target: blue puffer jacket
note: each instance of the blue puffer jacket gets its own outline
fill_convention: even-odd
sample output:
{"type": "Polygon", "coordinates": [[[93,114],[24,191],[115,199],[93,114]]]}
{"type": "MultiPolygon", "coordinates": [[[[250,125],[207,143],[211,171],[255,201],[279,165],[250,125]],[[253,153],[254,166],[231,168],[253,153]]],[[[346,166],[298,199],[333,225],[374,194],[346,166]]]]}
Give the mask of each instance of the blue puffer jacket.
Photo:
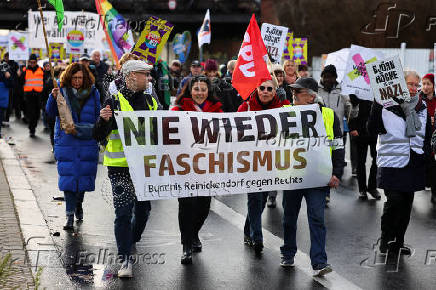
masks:
{"type": "Polygon", "coordinates": [[[9,88],[11,87],[12,83],[11,84],[11,79],[6,79],[3,72],[0,72],[0,108],[8,108],[9,102],[9,88]]]}
{"type": "MultiPolygon", "coordinates": [[[[47,114],[52,118],[56,117],[54,143],[54,152],[57,163],[59,178],[58,186],[61,191],[69,191],[78,192],[95,190],[95,181],[99,156],[99,149],[96,141],[91,137],[88,139],[80,139],[70,134],[66,134],[60,127],[60,120],[56,100],[50,95],[46,107],[47,114]]],[[[92,125],[98,120],[100,109],[100,96],[98,91],[93,86],[90,96],[83,107],[80,114],[80,121],[77,112],[72,112],[72,116],[75,124],[89,124],[89,134],[84,134],[92,137],[92,125]]],[[[67,99],[67,103],[69,103],[65,89],[61,89],[61,93],[67,99]]]]}

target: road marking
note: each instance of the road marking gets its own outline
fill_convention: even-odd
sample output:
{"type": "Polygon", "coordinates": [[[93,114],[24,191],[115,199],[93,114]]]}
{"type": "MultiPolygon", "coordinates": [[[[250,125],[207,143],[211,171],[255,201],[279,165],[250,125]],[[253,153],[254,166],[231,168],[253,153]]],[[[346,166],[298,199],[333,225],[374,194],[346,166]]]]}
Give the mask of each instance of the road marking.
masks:
{"type": "MultiPolygon", "coordinates": [[[[351,282],[338,274],[338,273],[334,271],[323,278],[317,277],[313,277],[313,271],[311,266],[310,257],[305,253],[298,250],[295,259],[295,267],[306,274],[325,287],[329,289],[341,289],[339,290],[348,289],[362,289],[351,282]]],[[[237,212],[219,200],[214,198],[211,203],[211,210],[230,223],[242,231],[244,230],[245,216],[237,212]]],[[[263,228],[264,246],[270,249],[278,252],[283,243],[282,239],[276,236],[267,230],[263,228]]]]}

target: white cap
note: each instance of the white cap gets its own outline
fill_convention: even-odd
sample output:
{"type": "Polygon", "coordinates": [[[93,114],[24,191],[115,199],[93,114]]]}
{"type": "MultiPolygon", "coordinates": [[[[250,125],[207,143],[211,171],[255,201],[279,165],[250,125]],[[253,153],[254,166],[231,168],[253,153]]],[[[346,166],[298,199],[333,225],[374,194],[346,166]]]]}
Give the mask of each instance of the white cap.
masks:
{"type": "Polygon", "coordinates": [[[131,72],[142,71],[150,71],[153,67],[152,65],[148,65],[148,64],[141,60],[130,60],[126,62],[123,65],[121,70],[124,76],[125,76],[131,72]]]}

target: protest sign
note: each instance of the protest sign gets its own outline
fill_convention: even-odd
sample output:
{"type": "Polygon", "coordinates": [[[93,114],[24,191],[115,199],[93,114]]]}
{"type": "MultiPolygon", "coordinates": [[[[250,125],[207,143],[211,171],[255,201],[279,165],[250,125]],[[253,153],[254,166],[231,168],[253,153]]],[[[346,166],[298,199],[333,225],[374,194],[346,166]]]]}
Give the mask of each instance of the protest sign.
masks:
{"type": "Polygon", "coordinates": [[[272,25],[273,24],[263,23],[261,27],[261,35],[268,53],[273,63],[280,63],[286,42],[286,39],[288,31],[287,27],[272,25]]]}
{"type": "Polygon", "coordinates": [[[27,33],[23,32],[11,31],[8,36],[8,41],[9,59],[14,60],[27,60],[29,57],[29,49],[28,42],[27,33]]]}
{"type": "Polygon", "coordinates": [[[83,54],[84,50],[83,43],[84,45],[84,35],[82,31],[76,30],[70,30],[67,34],[66,53],[69,54],[83,54]]]}
{"type": "Polygon", "coordinates": [[[294,38],[292,41],[290,55],[290,59],[294,61],[296,65],[307,65],[308,63],[308,53],[307,55],[308,47],[308,39],[306,38],[294,38]]]}
{"type": "Polygon", "coordinates": [[[349,53],[350,48],[343,48],[343,49],[330,53],[327,55],[324,66],[331,65],[329,64],[335,65],[337,72],[337,76],[338,74],[337,80],[339,83],[343,80],[344,76],[344,74],[347,64],[349,53]]]}
{"type": "Polygon", "coordinates": [[[332,164],[330,150],[331,143],[327,137],[319,105],[307,105],[282,108],[270,110],[233,113],[214,113],[167,111],[118,111],[115,116],[121,140],[138,200],[151,200],[198,196],[209,196],[307,188],[327,186],[332,174],[332,164]]]}
{"type": "Polygon", "coordinates": [[[404,74],[400,60],[398,56],[394,56],[386,59],[377,61],[366,65],[366,70],[368,74],[375,100],[385,108],[398,104],[393,98],[400,99],[406,101],[410,101],[410,94],[404,78],[404,74]]]}
{"type": "Polygon", "coordinates": [[[69,58],[70,64],[72,63],[79,62],[80,56],[82,55],[78,54],[69,54],[69,58]]]}
{"type": "Polygon", "coordinates": [[[346,95],[355,94],[359,98],[363,100],[373,100],[373,95],[371,90],[370,81],[369,77],[366,70],[366,64],[370,64],[376,61],[383,59],[384,57],[383,53],[376,51],[372,49],[355,45],[352,45],[350,49],[342,83],[342,93],[346,95]]]}
{"type": "Polygon", "coordinates": [[[35,54],[36,55],[38,59],[42,59],[43,57],[43,52],[41,51],[44,51],[40,48],[31,48],[31,54],[35,54]]]}
{"type": "Polygon", "coordinates": [[[167,21],[154,16],[151,16],[148,20],[145,27],[131,52],[132,53],[138,55],[142,59],[150,63],[151,64],[155,64],[163,48],[164,47],[173,28],[173,24],[172,24],[167,21]]]}
{"type": "Polygon", "coordinates": [[[49,56],[52,62],[56,63],[61,61],[61,60],[65,59],[65,57],[63,43],[49,43],[49,56]]]}
{"type": "MultiPolygon", "coordinates": [[[[45,28],[47,32],[48,42],[53,43],[63,43],[65,46],[67,42],[67,33],[72,30],[78,30],[83,32],[84,36],[84,40],[83,47],[87,49],[104,49],[103,42],[105,35],[103,28],[99,20],[99,15],[95,13],[83,12],[78,12],[64,11],[64,23],[61,31],[58,31],[58,28],[55,11],[44,11],[45,28]]],[[[45,48],[45,44],[41,19],[39,11],[28,11],[29,46],[33,48],[45,48]]]]}
{"type": "Polygon", "coordinates": [[[286,37],[286,41],[283,53],[283,59],[285,60],[289,60],[291,59],[291,55],[290,51],[294,50],[293,49],[292,47],[293,39],[293,32],[291,31],[292,32],[288,32],[286,37]]]}
{"type": "Polygon", "coordinates": [[[182,34],[178,33],[174,36],[174,38],[172,42],[172,47],[174,52],[176,56],[180,61],[181,63],[185,63],[186,59],[188,58],[191,47],[192,39],[191,33],[188,31],[184,31],[182,34]]]}
{"type": "Polygon", "coordinates": [[[2,46],[0,46],[0,59],[3,59],[6,52],[7,52],[7,48],[2,46]]]}

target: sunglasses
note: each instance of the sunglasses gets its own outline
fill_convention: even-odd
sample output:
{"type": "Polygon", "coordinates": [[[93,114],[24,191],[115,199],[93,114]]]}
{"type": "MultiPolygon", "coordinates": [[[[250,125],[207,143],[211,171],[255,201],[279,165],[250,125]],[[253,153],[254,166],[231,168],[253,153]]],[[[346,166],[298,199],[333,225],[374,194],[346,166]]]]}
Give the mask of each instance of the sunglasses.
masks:
{"type": "Polygon", "coordinates": [[[259,86],[260,91],[264,91],[265,89],[269,92],[272,92],[273,91],[273,87],[271,87],[259,86]]]}

